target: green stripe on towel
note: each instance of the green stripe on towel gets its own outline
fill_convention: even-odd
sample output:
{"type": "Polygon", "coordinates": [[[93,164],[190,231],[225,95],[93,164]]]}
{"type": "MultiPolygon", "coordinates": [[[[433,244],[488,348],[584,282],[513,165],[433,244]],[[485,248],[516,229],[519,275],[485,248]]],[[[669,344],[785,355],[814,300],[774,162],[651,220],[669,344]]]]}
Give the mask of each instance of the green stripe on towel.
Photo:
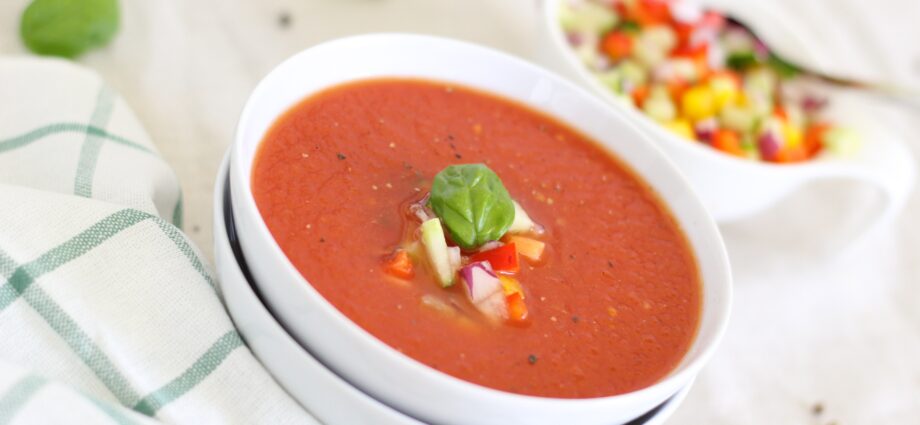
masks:
{"type": "Polygon", "coordinates": [[[234,329],[222,337],[181,376],[157,391],[142,399],[103,350],[98,347],[89,335],[39,286],[33,284],[39,277],[85,254],[122,231],[148,219],[152,220],[190,262],[192,266],[211,287],[216,290],[215,282],[198,255],[178,229],[163,219],[139,210],[125,209],[109,215],[63,243],[43,254],[33,261],[18,266],[12,257],[0,250],[0,276],[7,277],[8,282],[0,288],[0,313],[21,295],[25,300],[70,347],[73,351],[122,404],[129,406],[137,405],[137,410],[150,414],[192,388],[218,366],[231,351],[243,343],[234,329]]]}
{"type": "Polygon", "coordinates": [[[208,377],[236,348],[241,347],[243,343],[239,335],[235,330],[231,330],[222,336],[190,367],[179,376],[166,385],[141,399],[133,408],[137,411],[152,416],[159,410],[171,402],[188,392],[208,377]]]}
{"type": "Polygon", "coordinates": [[[40,389],[44,386],[46,382],[43,378],[34,375],[30,375],[23,378],[15,384],[0,399],[0,424],[9,424],[16,415],[40,389]]]}
{"type": "Polygon", "coordinates": [[[112,393],[123,404],[130,405],[140,398],[128,380],[119,370],[108,356],[76,322],[49,296],[37,285],[24,292],[23,297],[35,311],[41,315],[47,323],[68,345],[83,362],[112,393]]]}
{"type": "Polygon", "coordinates": [[[152,150],[142,145],[127,139],[110,133],[97,127],[79,123],[60,122],[51,124],[41,127],[21,135],[6,139],[0,140],[0,153],[7,152],[30,144],[51,135],[60,133],[73,132],[88,134],[92,134],[110,141],[150,154],[155,154],[152,150]]]}
{"type": "MultiPolygon", "coordinates": [[[[127,209],[116,212],[93,225],[62,244],[52,249],[33,261],[20,266],[12,273],[8,280],[17,293],[21,294],[39,277],[74,259],[79,257],[123,230],[151,217],[149,214],[135,210],[127,209]]],[[[10,303],[0,303],[0,312],[10,303]]]]}
{"type": "MultiPolygon", "coordinates": [[[[92,189],[96,166],[103,142],[102,138],[92,133],[87,133],[81,150],[76,172],[74,184],[74,194],[88,198],[92,197],[92,189]]],[[[112,90],[103,84],[98,93],[95,107],[90,120],[90,126],[104,129],[109,120],[114,107],[115,95],[112,90]]]]}

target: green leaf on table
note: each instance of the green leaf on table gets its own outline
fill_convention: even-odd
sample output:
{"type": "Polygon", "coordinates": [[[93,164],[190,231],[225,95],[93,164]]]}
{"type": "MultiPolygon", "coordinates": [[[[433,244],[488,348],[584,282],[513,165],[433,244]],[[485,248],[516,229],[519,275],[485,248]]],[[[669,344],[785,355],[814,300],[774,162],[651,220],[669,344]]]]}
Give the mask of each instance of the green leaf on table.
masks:
{"type": "Polygon", "coordinates": [[[498,176],[484,164],[464,164],[449,166],[436,175],[432,185],[429,203],[433,211],[442,221],[453,241],[465,249],[472,249],[490,241],[501,238],[513,222],[515,210],[511,197],[498,176]]]}
{"type": "Polygon", "coordinates": [[[119,9],[117,0],[34,0],[26,9],[22,15],[20,32],[25,45],[32,51],[38,54],[74,58],[93,48],[100,47],[108,43],[119,29],[119,9]]]}

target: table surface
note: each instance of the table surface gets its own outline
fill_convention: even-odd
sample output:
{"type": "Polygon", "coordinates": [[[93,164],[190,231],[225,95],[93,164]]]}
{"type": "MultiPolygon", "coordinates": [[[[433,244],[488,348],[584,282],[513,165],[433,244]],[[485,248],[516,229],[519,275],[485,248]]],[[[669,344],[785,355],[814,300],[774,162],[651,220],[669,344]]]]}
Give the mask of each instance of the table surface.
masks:
{"type": "MultiPolygon", "coordinates": [[[[902,216],[859,243],[829,255],[817,253],[791,239],[772,236],[752,222],[722,226],[736,278],[734,313],[725,340],[670,424],[911,424],[920,422],[920,264],[915,250],[920,247],[920,227],[909,219],[920,210],[920,194],[916,188],[902,216]]],[[[317,42],[350,34],[383,31],[416,32],[449,36],[488,45],[524,57],[532,56],[538,20],[534,0],[265,0],[259,1],[227,0],[123,0],[122,31],[110,47],[87,55],[78,61],[99,71],[129,102],[180,179],[185,195],[185,230],[207,256],[211,258],[211,199],[217,165],[230,143],[242,105],[257,81],[284,58],[317,42]]],[[[815,33],[815,41],[830,52],[830,63],[841,57],[849,71],[864,76],[920,81],[920,31],[911,19],[920,16],[920,2],[889,0],[870,4],[856,1],[781,2],[817,19],[798,22],[815,33]]],[[[26,54],[16,32],[19,16],[28,0],[0,1],[0,54],[26,54]]],[[[918,112],[904,112],[900,130],[917,158],[918,112]]],[[[791,211],[828,206],[809,204],[811,195],[793,197],[791,211]]]]}

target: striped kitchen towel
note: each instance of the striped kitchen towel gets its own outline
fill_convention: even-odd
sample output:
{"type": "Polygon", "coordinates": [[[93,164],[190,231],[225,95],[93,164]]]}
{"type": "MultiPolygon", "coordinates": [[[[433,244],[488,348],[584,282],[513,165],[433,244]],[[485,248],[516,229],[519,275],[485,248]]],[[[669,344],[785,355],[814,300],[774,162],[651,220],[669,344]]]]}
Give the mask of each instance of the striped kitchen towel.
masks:
{"type": "Polygon", "coordinates": [[[0,58],[0,423],[172,423],[176,424],[235,423],[299,424],[316,422],[275,383],[245,346],[222,306],[212,272],[181,230],[182,202],[177,180],[123,100],[94,73],[64,61],[27,58],[0,58]]]}

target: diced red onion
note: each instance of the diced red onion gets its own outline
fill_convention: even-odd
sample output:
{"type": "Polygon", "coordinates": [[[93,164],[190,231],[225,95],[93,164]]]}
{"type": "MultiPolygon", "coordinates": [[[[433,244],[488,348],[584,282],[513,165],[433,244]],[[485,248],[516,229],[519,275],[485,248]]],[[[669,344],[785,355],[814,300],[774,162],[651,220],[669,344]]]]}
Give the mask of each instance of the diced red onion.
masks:
{"type": "Polygon", "coordinates": [[[762,133],[758,139],[758,146],[762,157],[767,160],[772,160],[776,158],[781,147],[781,141],[777,133],[769,129],[762,133]]]}
{"type": "Polygon", "coordinates": [[[422,222],[424,222],[436,216],[431,209],[427,205],[430,193],[425,195],[421,200],[409,206],[409,211],[417,218],[422,222]]]}
{"type": "Polygon", "coordinates": [[[483,300],[475,305],[479,311],[483,313],[485,316],[494,321],[505,319],[508,317],[508,310],[506,298],[503,292],[500,290],[497,292],[493,293],[483,300]]]}
{"type": "Polygon", "coordinates": [[[710,118],[697,122],[694,128],[697,139],[707,142],[711,142],[713,136],[715,132],[718,128],[718,123],[715,118],[710,118]]]}
{"type": "Polygon", "coordinates": [[[569,32],[565,35],[568,41],[571,46],[576,47],[580,46],[584,43],[585,39],[581,33],[575,32],[569,32]]]}
{"type": "Polygon", "coordinates": [[[758,38],[754,37],[754,43],[753,45],[755,56],[762,59],[769,57],[769,49],[763,41],[758,38]]]}
{"type": "Polygon", "coordinates": [[[825,97],[820,97],[810,94],[806,94],[802,100],[801,105],[803,110],[807,113],[815,113],[826,107],[828,103],[828,99],[825,97]]]}
{"type": "Polygon", "coordinates": [[[481,261],[471,263],[460,269],[460,275],[466,287],[468,296],[474,305],[477,305],[493,294],[502,290],[500,281],[488,261],[481,261]]]}

